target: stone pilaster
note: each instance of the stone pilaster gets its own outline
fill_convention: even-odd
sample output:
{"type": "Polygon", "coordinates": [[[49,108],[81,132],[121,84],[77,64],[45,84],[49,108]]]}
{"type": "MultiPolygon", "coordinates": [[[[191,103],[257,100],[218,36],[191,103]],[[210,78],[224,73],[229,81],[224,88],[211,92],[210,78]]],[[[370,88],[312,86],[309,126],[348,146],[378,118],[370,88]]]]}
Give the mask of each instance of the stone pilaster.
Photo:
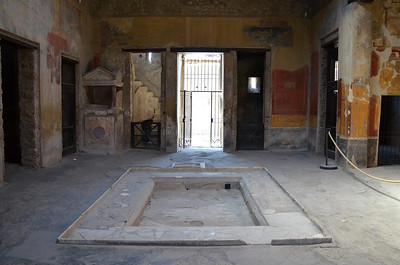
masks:
{"type": "Polygon", "coordinates": [[[177,152],[177,140],[178,136],[177,123],[177,53],[167,53],[165,56],[165,67],[163,67],[163,77],[165,81],[165,85],[164,100],[165,100],[164,107],[162,111],[163,118],[165,122],[163,130],[164,131],[165,151],[170,152],[177,152]]]}
{"type": "Polygon", "coordinates": [[[232,52],[228,53],[225,53],[224,58],[224,117],[224,131],[223,148],[224,152],[231,152],[235,151],[236,147],[236,139],[237,131],[236,133],[237,115],[237,59],[236,52],[232,52]]]}
{"type": "MultiPolygon", "coordinates": [[[[372,16],[370,10],[361,4],[357,3],[351,3],[346,9],[339,32],[339,71],[337,125],[337,138],[339,146],[351,161],[360,167],[366,167],[368,158],[368,127],[370,96],[370,75],[371,33],[372,16]]],[[[337,153],[337,163],[340,165],[346,165],[344,158],[337,153]]]]}

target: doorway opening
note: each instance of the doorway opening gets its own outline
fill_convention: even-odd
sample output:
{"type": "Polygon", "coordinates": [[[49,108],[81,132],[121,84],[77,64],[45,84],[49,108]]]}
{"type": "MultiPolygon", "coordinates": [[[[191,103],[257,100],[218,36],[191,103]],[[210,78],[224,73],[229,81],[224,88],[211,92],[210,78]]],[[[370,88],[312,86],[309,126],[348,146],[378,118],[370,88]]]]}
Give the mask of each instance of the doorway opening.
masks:
{"type": "Polygon", "coordinates": [[[72,61],[63,58],[61,70],[62,74],[61,87],[62,85],[62,138],[63,148],[62,155],[65,156],[76,152],[76,89],[76,78],[75,69],[76,63],[72,61]]]}
{"type": "MultiPolygon", "coordinates": [[[[337,110],[338,92],[338,77],[339,73],[338,52],[338,48],[337,41],[335,41],[325,48],[326,50],[327,67],[326,70],[326,88],[327,86],[326,95],[326,113],[325,126],[326,130],[330,130],[332,137],[336,139],[337,110]]],[[[328,145],[324,147],[327,148],[328,157],[335,160],[335,147],[332,141],[327,141],[328,145]]],[[[328,137],[326,132],[324,137],[328,137]]]]}
{"type": "Polygon", "coordinates": [[[196,53],[182,53],[178,54],[178,114],[179,120],[178,127],[179,147],[184,148],[192,147],[203,148],[222,148],[223,144],[223,53],[202,53],[198,52],[196,53]]]}
{"type": "Polygon", "coordinates": [[[1,43],[2,87],[3,119],[4,141],[4,150],[5,162],[16,164],[21,164],[21,159],[22,157],[21,152],[20,129],[20,104],[19,79],[18,47],[12,43],[2,40],[1,43]]]}
{"type": "Polygon", "coordinates": [[[378,165],[387,165],[400,164],[400,96],[382,96],[379,136],[378,165]]]}
{"type": "Polygon", "coordinates": [[[6,163],[6,172],[10,168],[11,164],[19,164],[29,168],[36,168],[40,167],[41,160],[40,151],[40,103],[39,68],[39,59],[38,46],[32,42],[19,40],[6,36],[0,36],[5,38],[0,39],[1,51],[1,70],[2,80],[1,84],[2,100],[2,111],[4,138],[4,160],[6,163]]]}
{"type": "Polygon", "coordinates": [[[237,150],[264,150],[264,83],[265,61],[266,57],[264,53],[247,52],[249,53],[238,53],[237,56],[238,88],[237,111],[237,150]]]}

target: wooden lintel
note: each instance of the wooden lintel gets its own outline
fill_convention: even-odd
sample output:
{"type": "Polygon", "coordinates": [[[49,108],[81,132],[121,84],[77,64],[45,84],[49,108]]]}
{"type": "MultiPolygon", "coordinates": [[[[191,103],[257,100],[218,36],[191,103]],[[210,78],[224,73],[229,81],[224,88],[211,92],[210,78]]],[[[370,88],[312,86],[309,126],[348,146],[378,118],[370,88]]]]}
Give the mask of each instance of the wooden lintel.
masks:
{"type": "Polygon", "coordinates": [[[151,52],[155,53],[159,52],[158,53],[167,51],[167,48],[157,47],[125,47],[127,48],[122,48],[123,53],[124,52],[139,53],[146,53],[151,52]]]}
{"type": "Polygon", "coordinates": [[[270,46],[266,48],[252,47],[181,47],[161,48],[157,48],[151,47],[147,48],[141,47],[127,47],[122,49],[123,52],[140,53],[146,53],[150,52],[159,53],[168,51],[177,53],[178,52],[196,52],[221,53],[234,51],[241,52],[265,52],[271,50],[270,46]]]}
{"type": "Polygon", "coordinates": [[[348,0],[348,4],[352,3],[353,2],[367,3],[371,3],[375,1],[376,0],[348,0]]]}

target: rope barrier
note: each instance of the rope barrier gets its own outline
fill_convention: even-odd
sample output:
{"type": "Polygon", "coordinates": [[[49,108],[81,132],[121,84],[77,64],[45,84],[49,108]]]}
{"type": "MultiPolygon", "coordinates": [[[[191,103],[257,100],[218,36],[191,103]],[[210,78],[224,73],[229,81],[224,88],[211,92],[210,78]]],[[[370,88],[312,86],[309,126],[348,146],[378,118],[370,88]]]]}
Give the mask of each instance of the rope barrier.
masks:
{"type": "Polygon", "coordinates": [[[374,176],[364,171],[359,168],[347,158],[338,146],[334,140],[329,130],[328,133],[328,134],[330,138],[339,152],[346,160],[348,162],[356,169],[360,172],[369,177],[376,180],[391,183],[400,183],[400,180],[390,180],[377,177],[374,176]]]}

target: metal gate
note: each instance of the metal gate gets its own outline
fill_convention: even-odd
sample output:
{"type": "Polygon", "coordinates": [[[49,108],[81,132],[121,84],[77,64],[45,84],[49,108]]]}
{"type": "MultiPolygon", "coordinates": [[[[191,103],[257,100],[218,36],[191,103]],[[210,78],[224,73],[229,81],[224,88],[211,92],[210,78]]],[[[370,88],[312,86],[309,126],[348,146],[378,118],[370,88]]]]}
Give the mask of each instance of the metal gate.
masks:
{"type": "Polygon", "coordinates": [[[211,92],[211,122],[210,143],[211,147],[222,147],[223,119],[222,113],[223,105],[223,94],[220,90],[219,92],[211,92]]]}
{"type": "Polygon", "coordinates": [[[191,146],[192,132],[192,92],[188,91],[181,91],[181,101],[183,104],[183,112],[182,116],[180,120],[181,124],[180,129],[181,127],[181,137],[179,143],[181,144],[178,146],[185,148],[191,146]]]}
{"type": "Polygon", "coordinates": [[[193,146],[194,138],[198,134],[196,127],[201,126],[209,135],[209,140],[201,147],[222,147],[223,113],[222,71],[222,54],[198,54],[192,53],[182,55],[182,73],[180,97],[181,106],[180,107],[180,127],[179,146],[185,148],[193,146]],[[207,121],[203,124],[197,124],[198,120],[194,119],[201,116],[207,121]],[[200,99],[206,100],[207,104],[199,108],[198,104],[200,99]]]}
{"type": "Polygon", "coordinates": [[[378,165],[400,164],[400,96],[382,96],[381,109],[379,136],[378,163],[378,165]]]}

